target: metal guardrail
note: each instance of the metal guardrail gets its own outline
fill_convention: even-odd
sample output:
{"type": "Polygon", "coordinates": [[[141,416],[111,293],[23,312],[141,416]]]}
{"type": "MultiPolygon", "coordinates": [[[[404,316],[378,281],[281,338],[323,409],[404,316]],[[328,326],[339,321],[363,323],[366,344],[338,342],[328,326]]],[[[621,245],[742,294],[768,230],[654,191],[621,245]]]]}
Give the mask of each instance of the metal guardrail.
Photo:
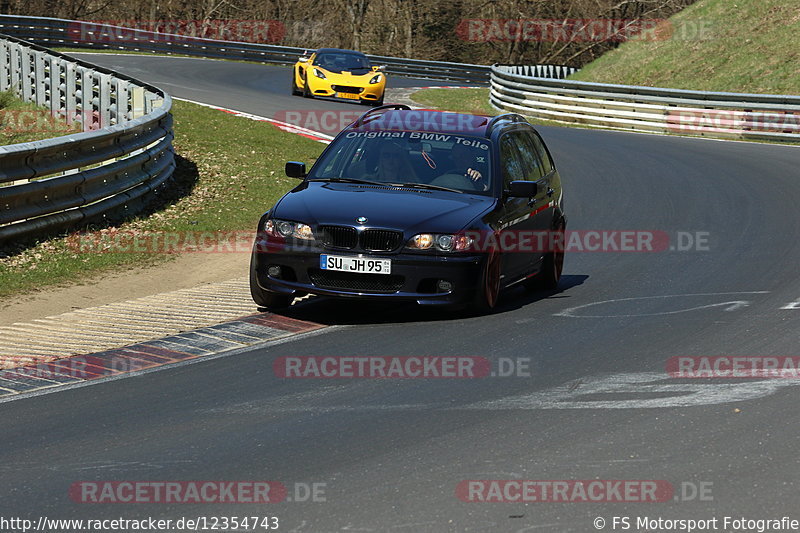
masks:
{"type": "MultiPolygon", "coordinates": [[[[16,36],[43,46],[52,47],[70,47],[105,50],[139,51],[166,54],[177,54],[208,58],[244,60],[278,64],[294,64],[307,49],[301,48],[232,41],[223,41],[180,35],[167,34],[94,23],[53,18],[0,15],[0,33],[16,36]]],[[[387,73],[413,77],[484,84],[488,83],[491,66],[430,61],[373,55],[367,55],[373,63],[385,65],[387,73]]]]}
{"type": "Polygon", "coordinates": [[[565,79],[569,76],[581,70],[574,67],[555,65],[495,65],[495,67],[501,67],[504,72],[525,76],[542,78],[557,79],[565,79]]]}
{"type": "Polygon", "coordinates": [[[0,35],[0,90],[11,90],[25,100],[46,107],[53,116],[61,117],[69,124],[80,123],[84,132],[49,139],[0,147],[0,245],[74,227],[104,218],[112,211],[123,215],[135,213],[149,193],[164,183],[175,169],[170,96],[161,90],[140,81],[5,35],[0,35]]]}
{"type": "Polygon", "coordinates": [[[705,92],[548,79],[520,74],[516,67],[496,65],[491,68],[490,102],[496,108],[550,121],[646,132],[671,133],[754,140],[800,141],[800,96],[705,92]]]}
{"type": "MultiPolygon", "coordinates": [[[[50,47],[70,47],[100,50],[113,50],[185,55],[206,58],[244,60],[276,64],[292,64],[309,49],[304,48],[231,41],[224,41],[149,31],[105,24],[43,17],[0,15],[0,32],[15,36],[40,45],[50,47]]],[[[432,61],[367,54],[374,64],[386,65],[386,73],[412,77],[481,84],[488,84],[492,67],[485,65],[432,61]]],[[[556,65],[519,66],[521,74],[562,79],[575,72],[575,68],[556,65]]]]}

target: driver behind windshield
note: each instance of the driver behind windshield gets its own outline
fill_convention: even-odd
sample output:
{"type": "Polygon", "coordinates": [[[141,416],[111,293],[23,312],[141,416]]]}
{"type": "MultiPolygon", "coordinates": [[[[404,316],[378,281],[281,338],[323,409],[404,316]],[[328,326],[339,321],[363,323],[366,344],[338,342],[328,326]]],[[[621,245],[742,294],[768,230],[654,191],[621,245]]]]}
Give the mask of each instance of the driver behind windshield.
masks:
{"type": "Polygon", "coordinates": [[[382,143],[379,148],[377,165],[373,173],[367,175],[366,178],[373,181],[377,181],[389,183],[417,183],[417,178],[412,166],[409,161],[409,153],[396,143],[382,143]]]}
{"type": "Polygon", "coordinates": [[[330,71],[337,72],[363,70],[369,70],[370,68],[365,58],[351,54],[335,54],[329,53],[320,55],[315,62],[315,65],[330,71]]]}
{"type": "Polygon", "coordinates": [[[477,190],[487,191],[489,187],[488,180],[485,175],[486,171],[486,152],[471,147],[459,142],[455,142],[450,151],[450,158],[451,162],[448,169],[442,175],[451,174],[462,175],[471,180],[477,190]]]}

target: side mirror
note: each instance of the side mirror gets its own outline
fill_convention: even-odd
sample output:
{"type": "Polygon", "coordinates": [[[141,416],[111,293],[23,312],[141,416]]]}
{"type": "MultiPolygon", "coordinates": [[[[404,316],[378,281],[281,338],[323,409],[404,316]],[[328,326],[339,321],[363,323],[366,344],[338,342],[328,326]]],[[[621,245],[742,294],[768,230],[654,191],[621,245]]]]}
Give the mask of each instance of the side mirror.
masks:
{"type": "Polygon", "coordinates": [[[290,161],[285,164],[285,173],[288,177],[297,178],[303,179],[307,176],[305,163],[294,161],[290,161]]]}
{"type": "Polygon", "coordinates": [[[507,192],[508,197],[516,197],[531,198],[536,196],[538,191],[538,184],[535,182],[527,181],[523,181],[514,181],[510,182],[507,192]]]}
{"type": "Polygon", "coordinates": [[[304,63],[308,62],[309,58],[309,57],[302,56],[304,57],[300,57],[298,61],[302,63],[304,63]]]}
{"type": "Polygon", "coordinates": [[[373,71],[379,72],[377,71],[383,71],[386,69],[386,65],[379,65],[377,66],[373,66],[373,71]]]}

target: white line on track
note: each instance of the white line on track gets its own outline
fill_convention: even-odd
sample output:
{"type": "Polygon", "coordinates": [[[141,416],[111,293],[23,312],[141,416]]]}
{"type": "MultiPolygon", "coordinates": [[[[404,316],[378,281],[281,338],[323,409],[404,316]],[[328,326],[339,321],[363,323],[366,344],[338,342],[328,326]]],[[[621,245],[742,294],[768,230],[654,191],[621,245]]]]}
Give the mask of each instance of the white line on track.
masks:
{"type": "Polygon", "coordinates": [[[604,304],[622,302],[656,299],[695,297],[720,296],[754,294],[768,294],[770,291],[743,291],[739,292],[699,293],[648,296],[614,299],[599,301],[568,308],[558,313],[553,314],[556,316],[580,318],[609,318],[626,317],[655,316],[675,314],[714,307],[725,306],[725,311],[733,311],[747,306],[750,302],[742,301],[735,301],[723,302],[696,307],[677,310],[658,312],[652,313],[596,315],[585,315],[575,314],[576,311],[590,307],[604,304]]]}

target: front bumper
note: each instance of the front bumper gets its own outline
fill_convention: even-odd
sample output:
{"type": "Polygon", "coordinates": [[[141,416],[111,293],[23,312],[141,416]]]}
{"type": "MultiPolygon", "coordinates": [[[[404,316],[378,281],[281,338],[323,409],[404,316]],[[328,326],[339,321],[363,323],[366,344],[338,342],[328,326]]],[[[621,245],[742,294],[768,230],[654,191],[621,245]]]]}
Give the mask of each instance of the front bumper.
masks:
{"type": "Polygon", "coordinates": [[[307,293],[324,296],[391,301],[397,300],[412,301],[425,305],[457,305],[471,302],[479,285],[486,257],[481,254],[430,255],[411,253],[364,253],[330,250],[319,248],[298,250],[289,245],[277,245],[258,240],[253,258],[254,278],[261,289],[276,293],[294,296],[307,293]],[[320,254],[328,254],[393,260],[391,275],[377,274],[358,274],[320,270],[320,254]],[[281,275],[277,277],[270,276],[267,269],[271,266],[281,266],[281,275]],[[445,292],[438,288],[438,280],[448,281],[453,287],[445,292]]]}
{"type": "Polygon", "coordinates": [[[344,100],[357,101],[378,101],[383,95],[385,87],[385,80],[375,84],[352,83],[352,81],[332,80],[322,79],[310,74],[308,78],[309,89],[312,95],[320,97],[332,97],[344,100]],[[355,96],[355,98],[351,98],[341,97],[342,93],[355,96]]]}

